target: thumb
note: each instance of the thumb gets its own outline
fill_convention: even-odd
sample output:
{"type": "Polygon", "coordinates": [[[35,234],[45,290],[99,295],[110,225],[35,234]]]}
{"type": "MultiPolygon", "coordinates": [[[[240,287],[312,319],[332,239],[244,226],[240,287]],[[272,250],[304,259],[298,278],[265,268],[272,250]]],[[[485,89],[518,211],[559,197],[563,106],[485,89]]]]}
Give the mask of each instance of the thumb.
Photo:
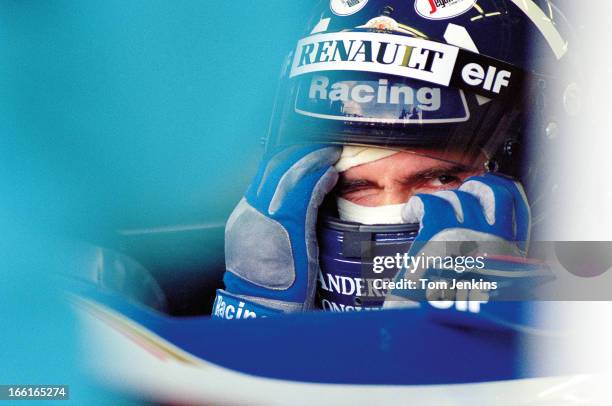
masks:
{"type": "Polygon", "coordinates": [[[402,213],[401,213],[403,221],[407,223],[419,223],[422,227],[422,222],[425,212],[424,208],[424,204],[421,198],[417,196],[413,196],[406,204],[402,210],[402,213]]]}

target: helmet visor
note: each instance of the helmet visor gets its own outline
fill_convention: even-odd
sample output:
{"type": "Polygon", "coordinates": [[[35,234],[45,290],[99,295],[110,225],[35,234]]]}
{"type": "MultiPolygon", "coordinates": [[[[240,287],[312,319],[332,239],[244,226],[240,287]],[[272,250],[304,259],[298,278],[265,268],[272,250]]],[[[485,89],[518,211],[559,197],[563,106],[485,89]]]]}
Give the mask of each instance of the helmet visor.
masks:
{"type": "Polygon", "coordinates": [[[368,32],[345,32],[307,38],[299,42],[291,64],[287,79],[281,86],[269,138],[269,147],[305,142],[317,142],[399,148],[409,150],[426,150],[440,159],[457,159],[457,151],[461,151],[461,164],[476,164],[484,156],[493,157],[506,141],[518,141],[525,125],[526,117],[522,107],[529,104],[521,102],[524,73],[504,63],[445,44],[397,35],[368,32]]]}

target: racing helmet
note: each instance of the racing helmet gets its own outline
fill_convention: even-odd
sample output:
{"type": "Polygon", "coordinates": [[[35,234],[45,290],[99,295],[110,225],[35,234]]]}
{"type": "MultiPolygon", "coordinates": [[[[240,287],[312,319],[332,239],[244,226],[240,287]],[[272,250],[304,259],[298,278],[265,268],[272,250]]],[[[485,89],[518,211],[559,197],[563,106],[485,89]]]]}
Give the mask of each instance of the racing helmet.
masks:
{"type": "MultiPolygon", "coordinates": [[[[565,69],[571,69],[568,56],[567,21],[558,8],[547,0],[321,0],[302,37],[291,52],[284,65],[266,145],[267,152],[302,143],[328,143],[346,146],[370,146],[406,151],[480,170],[502,173],[519,179],[529,192],[542,184],[542,177],[525,154],[538,155],[564,119],[555,115],[558,110],[577,115],[579,103],[575,84],[559,83],[565,69]]],[[[409,243],[419,229],[413,225],[366,225],[340,220],[330,201],[319,214],[320,261],[323,273],[359,274],[363,266],[357,246],[364,241],[385,245],[396,242],[409,243]]],[[[329,310],[359,305],[351,295],[337,296],[328,299],[329,310]]]]}
{"type": "Polygon", "coordinates": [[[412,149],[427,148],[443,160],[451,150],[461,149],[463,162],[474,163],[484,152],[488,169],[520,177],[518,153],[525,142],[525,130],[535,123],[548,124],[540,118],[568,95],[551,95],[552,84],[567,54],[568,41],[561,33],[566,20],[549,0],[321,0],[306,31],[288,57],[284,66],[267,142],[267,150],[302,142],[319,142],[412,149]]]}

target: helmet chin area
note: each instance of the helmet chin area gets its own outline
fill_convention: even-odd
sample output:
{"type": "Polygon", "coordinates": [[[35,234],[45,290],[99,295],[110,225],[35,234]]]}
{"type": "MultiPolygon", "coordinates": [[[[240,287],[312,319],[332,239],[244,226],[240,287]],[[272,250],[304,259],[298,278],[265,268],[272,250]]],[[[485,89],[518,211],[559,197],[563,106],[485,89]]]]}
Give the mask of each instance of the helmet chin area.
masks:
{"type": "MultiPolygon", "coordinates": [[[[380,255],[389,256],[402,255],[408,251],[418,232],[419,224],[363,224],[343,220],[327,213],[321,213],[318,224],[319,262],[321,271],[318,276],[316,306],[327,311],[342,312],[380,309],[383,303],[386,292],[376,284],[382,278],[387,278],[387,275],[377,275],[373,273],[373,258],[380,255]]],[[[389,280],[395,275],[389,275],[389,280]]]]}

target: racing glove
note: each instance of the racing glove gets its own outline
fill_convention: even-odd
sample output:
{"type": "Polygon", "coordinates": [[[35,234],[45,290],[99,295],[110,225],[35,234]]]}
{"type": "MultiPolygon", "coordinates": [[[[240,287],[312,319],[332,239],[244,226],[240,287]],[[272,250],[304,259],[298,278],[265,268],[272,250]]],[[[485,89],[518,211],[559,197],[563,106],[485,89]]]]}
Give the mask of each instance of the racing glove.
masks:
{"type": "Polygon", "coordinates": [[[470,177],[455,191],[443,191],[432,194],[419,194],[412,198],[403,209],[402,216],[405,221],[419,223],[420,229],[415,241],[415,248],[421,249],[430,241],[478,241],[498,242],[501,249],[516,256],[526,256],[530,237],[530,208],[522,186],[518,182],[502,176],[488,173],[481,176],[470,177]]]}
{"type": "MultiPolygon", "coordinates": [[[[403,207],[402,214],[404,221],[420,223],[420,230],[408,254],[413,257],[452,258],[486,254],[485,268],[479,270],[477,275],[504,285],[521,269],[521,275],[541,276],[541,267],[526,259],[530,235],[530,208],[522,186],[517,182],[500,175],[487,174],[466,179],[458,190],[416,195],[403,207]]],[[[393,289],[387,294],[383,308],[414,307],[424,302],[430,304],[430,308],[434,310],[446,307],[445,303],[427,300],[432,298],[426,290],[393,289]]],[[[444,279],[448,281],[463,276],[454,269],[430,269],[424,260],[419,267],[400,269],[394,280],[408,279],[419,283],[421,279],[444,279]]],[[[457,306],[452,309],[466,312],[481,313],[480,304],[488,302],[490,292],[480,292],[481,296],[471,297],[474,303],[463,307],[457,306]]],[[[508,315],[507,303],[496,307],[508,315]]]]}
{"type": "Polygon", "coordinates": [[[286,312],[298,312],[313,308],[318,270],[318,248],[316,238],[316,226],[318,209],[324,198],[335,186],[339,176],[333,166],[340,157],[341,148],[323,145],[295,146],[281,151],[263,161],[256,176],[243,198],[234,210],[226,224],[225,237],[226,272],[224,278],[225,290],[218,290],[213,309],[213,317],[232,319],[261,317],[286,312]]]}

